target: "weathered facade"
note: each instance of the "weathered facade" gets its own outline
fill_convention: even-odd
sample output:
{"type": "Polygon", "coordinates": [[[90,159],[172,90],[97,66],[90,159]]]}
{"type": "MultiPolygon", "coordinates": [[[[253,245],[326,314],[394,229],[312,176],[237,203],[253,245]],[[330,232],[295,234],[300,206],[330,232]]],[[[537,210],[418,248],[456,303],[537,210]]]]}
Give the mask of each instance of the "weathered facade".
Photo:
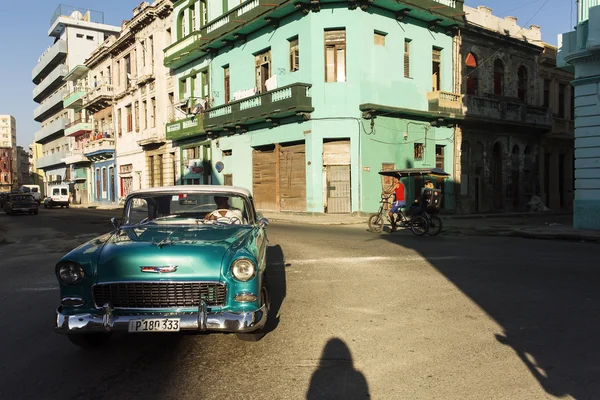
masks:
{"type": "Polygon", "coordinates": [[[10,191],[11,186],[16,188],[18,179],[18,170],[16,132],[17,129],[15,117],[10,115],[0,115],[0,148],[3,153],[5,153],[9,150],[10,157],[7,160],[5,155],[0,163],[0,191],[10,191]]]}
{"type": "Polygon", "coordinates": [[[492,15],[492,9],[481,6],[476,9],[465,7],[466,24],[457,40],[458,52],[455,73],[463,98],[465,118],[455,136],[457,191],[458,213],[517,211],[525,210],[532,195],[539,194],[539,162],[544,135],[551,130],[552,122],[549,107],[543,105],[539,75],[539,58],[543,50],[540,29],[536,25],[526,29],[519,27],[513,17],[499,18],[492,15]]]}
{"type": "MultiPolygon", "coordinates": [[[[172,46],[165,48],[165,64],[173,69],[177,77],[173,116],[175,120],[166,126],[167,135],[181,148],[179,183],[208,183],[245,186],[252,189],[258,208],[265,210],[340,213],[376,211],[380,200],[382,168],[433,167],[437,165],[452,172],[454,124],[461,116],[460,96],[453,91],[452,64],[453,57],[452,38],[461,22],[462,0],[419,0],[403,3],[393,1],[328,3],[324,2],[299,3],[286,0],[233,2],[185,0],[175,2],[172,46]]],[[[438,185],[444,189],[446,210],[454,209],[453,183],[440,181],[438,185]]],[[[405,183],[410,196],[417,196],[423,183],[409,178],[405,183]]]]}
{"type": "Polygon", "coordinates": [[[574,195],[574,90],[571,84],[574,75],[570,72],[557,68],[557,47],[544,43],[544,50],[539,59],[541,98],[542,105],[551,109],[552,113],[552,129],[543,138],[543,150],[540,154],[539,161],[539,177],[540,197],[551,210],[572,210],[574,195]]]}
{"type": "Polygon", "coordinates": [[[13,152],[11,147],[0,147],[0,192],[10,192],[13,188],[13,180],[12,166],[13,152]]]}
{"type": "Polygon", "coordinates": [[[29,153],[20,146],[17,146],[17,160],[18,182],[18,186],[26,184],[31,184],[32,180],[29,173],[29,153]]]}

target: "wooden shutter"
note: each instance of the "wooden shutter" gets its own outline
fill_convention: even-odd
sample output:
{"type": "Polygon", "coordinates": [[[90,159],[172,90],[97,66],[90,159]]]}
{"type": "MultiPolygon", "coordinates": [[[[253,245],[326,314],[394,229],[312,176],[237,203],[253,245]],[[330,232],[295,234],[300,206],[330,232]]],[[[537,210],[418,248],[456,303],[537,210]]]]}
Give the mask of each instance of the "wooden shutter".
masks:
{"type": "Polygon", "coordinates": [[[404,77],[408,78],[409,76],[410,78],[410,42],[409,40],[405,40],[404,47],[404,77]]]}

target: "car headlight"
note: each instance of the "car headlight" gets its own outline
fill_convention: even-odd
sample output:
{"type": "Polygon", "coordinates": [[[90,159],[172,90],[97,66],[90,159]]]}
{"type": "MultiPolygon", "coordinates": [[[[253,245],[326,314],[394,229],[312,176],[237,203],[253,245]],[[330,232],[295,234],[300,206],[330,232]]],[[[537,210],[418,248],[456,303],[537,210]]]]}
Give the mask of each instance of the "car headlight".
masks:
{"type": "Polygon", "coordinates": [[[57,267],[57,276],[60,282],[66,285],[71,285],[76,283],[80,281],[84,276],[84,272],[82,266],[77,263],[73,262],[66,262],[57,267]]]}
{"type": "Polygon", "coordinates": [[[256,268],[254,263],[250,260],[245,258],[241,258],[234,261],[231,266],[231,270],[233,275],[236,279],[244,282],[248,281],[254,277],[256,272],[256,268]]]}

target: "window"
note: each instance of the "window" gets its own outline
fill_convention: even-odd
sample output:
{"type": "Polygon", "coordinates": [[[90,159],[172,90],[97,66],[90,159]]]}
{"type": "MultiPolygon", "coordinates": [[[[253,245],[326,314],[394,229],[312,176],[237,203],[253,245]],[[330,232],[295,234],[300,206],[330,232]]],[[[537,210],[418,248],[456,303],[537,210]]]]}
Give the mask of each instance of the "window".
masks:
{"type": "Polygon", "coordinates": [[[498,58],[494,63],[494,95],[503,95],[504,77],[504,66],[503,62],[498,58]]]}
{"type": "Polygon", "coordinates": [[[84,35],[82,34],[76,34],[76,37],[79,38],[84,38],[84,35]]]}
{"type": "Polygon", "coordinates": [[[289,39],[289,66],[290,72],[298,71],[299,69],[299,44],[298,37],[294,37],[296,38],[289,39]]]}
{"type": "Polygon", "coordinates": [[[183,100],[187,98],[188,97],[187,92],[187,78],[183,78],[185,79],[181,79],[179,85],[179,91],[180,97],[179,95],[180,100],[183,100]]]}
{"type": "Polygon", "coordinates": [[[126,87],[129,87],[130,83],[131,75],[131,61],[130,56],[129,54],[124,57],[125,67],[125,77],[126,87]]]}
{"type": "Polygon", "coordinates": [[[149,52],[150,60],[152,68],[152,72],[154,72],[154,43],[153,36],[150,36],[148,40],[149,42],[149,52]]]}
{"type": "Polygon", "coordinates": [[[325,82],[346,82],[346,38],[345,29],[341,30],[335,30],[325,31],[325,82]]]}
{"type": "Polygon", "coordinates": [[[156,125],[156,98],[153,97],[151,100],[152,109],[151,122],[152,125],[150,126],[155,127],[156,125]]]}
{"type": "Polygon", "coordinates": [[[126,108],[127,126],[127,132],[131,132],[133,128],[132,119],[132,110],[131,105],[124,107],[126,108]]]}
{"type": "Polygon", "coordinates": [[[120,86],[121,82],[121,72],[120,61],[116,61],[116,85],[119,86],[120,86]]]}
{"type": "Polygon", "coordinates": [[[139,119],[140,114],[139,105],[139,101],[135,101],[134,105],[135,111],[135,131],[138,132],[140,131],[139,127],[140,117],[139,119]]]}
{"type": "Polygon", "coordinates": [[[87,34],[86,39],[89,40],[93,41],[94,39],[94,37],[89,35],[88,36],[87,34]]]}
{"type": "Polygon", "coordinates": [[[417,161],[422,161],[423,159],[423,147],[424,149],[423,143],[414,143],[414,160],[417,161]]]}
{"type": "Polygon", "coordinates": [[[144,101],[142,101],[142,105],[143,123],[143,129],[147,129],[149,127],[148,124],[148,110],[147,103],[144,99],[144,101]]]}
{"type": "Polygon", "coordinates": [[[476,95],[478,88],[478,80],[477,61],[475,57],[472,53],[469,53],[465,59],[466,71],[466,93],[469,95],[476,95]]]}
{"type": "Polygon", "coordinates": [[[224,99],[225,104],[228,104],[230,100],[230,76],[229,67],[228,65],[224,67],[223,66],[224,74],[224,95],[225,101],[224,99]]]}
{"type": "Polygon", "coordinates": [[[549,106],[550,108],[550,80],[546,79],[544,79],[544,85],[543,102],[543,106],[548,108],[549,106]]]}
{"type": "Polygon", "coordinates": [[[196,30],[197,29],[196,20],[196,13],[195,4],[190,7],[191,23],[190,33],[196,30]]]}
{"type": "Polygon", "coordinates": [[[255,55],[255,66],[256,86],[259,93],[263,93],[268,91],[266,82],[270,78],[271,74],[271,53],[270,49],[255,55]]]}
{"type": "Polygon", "coordinates": [[[385,46],[385,40],[386,34],[384,33],[379,32],[375,31],[374,34],[374,42],[375,46],[385,46]]]}
{"type": "Polygon", "coordinates": [[[442,169],[443,171],[444,167],[444,150],[445,146],[441,145],[436,145],[436,168],[442,169]]]}
{"type": "Polygon", "coordinates": [[[228,150],[224,150],[222,151],[222,155],[223,157],[232,156],[232,150],[230,149],[228,150]]]}
{"type": "Polygon", "coordinates": [[[441,90],[441,49],[435,48],[435,46],[432,50],[432,91],[437,91],[441,90]]]}
{"type": "Polygon", "coordinates": [[[561,118],[565,118],[565,91],[566,85],[564,84],[559,84],[559,90],[558,103],[559,101],[558,108],[558,117],[561,118]]]}
{"type": "Polygon", "coordinates": [[[224,174],[224,186],[231,186],[233,185],[232,180],[232,174],[224,174]]]}
{"type": "Polygon", "coordinates": [[[207,1],[205,0],[200,0],[201,20],[200,18],[201,27],[203,27],[208,21],[208,10],[207,1]]]}
{"type": "Polygon", "coordinates": [[[410,46],[411,40],[409,39],[405,39],[404,44],[404,77],[409,79],[410,75],[410,46]]]}
{"type": "Polygon", "coordinates": [[[518,70],[518,97],[521,101],[526,102],[527,102],[527,86],[528,82],[527,71],[525,67],[521,66],[518,70]]]}
{"type": "Polygon", "coordinates": [[[142,67],[145,67],[146,65],[146,54],[145,41],[141,40],[143,41],[140,41],[141,49],[141,61],[142,67]]]}
{"type": "Polygon", "coordinates": [[[122,109],[118,109],[117,112],[117,129],[119,137],[122,135],[122,109]]]}

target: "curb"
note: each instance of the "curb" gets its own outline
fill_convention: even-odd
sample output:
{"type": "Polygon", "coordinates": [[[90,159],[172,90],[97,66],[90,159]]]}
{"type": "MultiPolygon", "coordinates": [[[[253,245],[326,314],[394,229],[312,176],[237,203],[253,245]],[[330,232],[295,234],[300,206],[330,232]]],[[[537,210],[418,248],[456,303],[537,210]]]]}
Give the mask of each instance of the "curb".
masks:
{"type": "Polygon", "coordinates": [[[506,218],[515,218],[520,217],[524,218],[531,217],[551,217],[568,216],[573,214],[572,212],[568,212],[536,212],[514,213],[483,214],[474,214],[454,215],[448,214],[450,215],[440,215],[443,220],[457,220],[466,219],[464,220],[473,219],[483,219],[506,218]]]}
{"type": "Polygon", "coordinates": [[[571,233],[532,232],[525,230],[528,228],[518,229],[514,229],[508,228],[504,229],[500,228],[468,228],[464,229],[458,228],[451,228],[442,231],[441,235],[454,236],[487,236],[510,237],[514,237],[532,239],[552,240],[573,241],[595,243],[600,243],[600,235],[590,235],[575,232],[571,233]]]}
{"type": "Polygon", "coordinates": [[[367,220],[361,221],[325,221],[321,222],[315,221],[308,221],[296,220],[274,217],[276,218],[272,218],[266,217],[270,223],[272,222],[285,223],[307,225],[319,225],[324,226],[331,225],[329,226],[338,225],[352,225],[367,224],[367,220]]]}

